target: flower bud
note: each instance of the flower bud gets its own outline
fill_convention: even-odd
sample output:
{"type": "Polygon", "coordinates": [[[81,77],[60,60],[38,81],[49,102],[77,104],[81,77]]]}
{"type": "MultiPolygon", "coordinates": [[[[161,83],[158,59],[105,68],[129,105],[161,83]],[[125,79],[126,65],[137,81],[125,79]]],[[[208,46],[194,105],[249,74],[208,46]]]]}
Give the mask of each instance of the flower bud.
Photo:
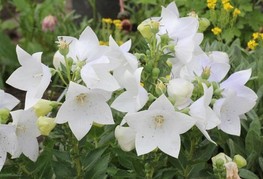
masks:
{"type": "Polygon", "coordinates": [[[33,107],[35,111],[35,112],[38,117],[47,115],[48,113],[52,111],[53,108],[58,106],[59,103],[56,102],[43,99],[40,99],[33,107]]]}
{"type": "Polygon", "coordinates": [[[233,159],[233,160],[237,165],[238,168],[241,168],[247,165],[247,162],[245,158],[240,155],[235,155],[233,159]]]}
{"type": "Polygon", "coordinates": [[[54,31],[57,24],[57,18],[55,16],[49,15],[45,17],[42,22],[42,29],[44,32],[51,31],[51,32],[54,31]]]}
{"type": "Polygon", "coordinates": [[[0,124],[6,124],[6,123],[8,120],[10,112],[10,110],[6,108],[2,108],[1,110],[0,108],[0,124]]]}
{"type": "Polygon", "coordinates": [[[202,32],[201,33],[205,31],[210,25],[210,21],[206,18],[200,18],[199,21],[199,27],[198,32],[202,32]]]}
{"type": "Polygon", "coordinates": [[[202,75],[201,73],[201,78],[206,80],[210,77],[211,73],[211,67],[205,67],[203,70],[202,75]]]}
{"type": "Polygon", "coordinates": [[[212,161],[214,169],[215,168],[219,168],[226,163],[231,162],[232,160],[230,157],[223,153],[220,153],[216,155],[217,156],[212,157],[212,161]]]}
{"type": "Polygon", "coordinates": [[[192,95],[193,89],[194,89],[194,85],[188,81],[187,81],[183,79],[177,78],[178,79],[173,79],[169,81],[167,88],[167,91],[170,98],[171,99],[175,101],[175,106],[179,106],[184,104],[187,103],[192,95]]]}
{"type": "Polygon", "coordinates": [[[158,68],[153,68],[152,73],[152,77],[153,79],[157,79],[159,77],[160,69],[158,68]]]}
{"type": "Polygon", "coordinates": [[[132,128],[128,127],[123,127],[118,125],[115,129],[115,136],[121,149],[124,151],[128,151],[126,152],[133,150],[135,147],[135,132],[132,128]]]}
{"type": "Polygon", "coordinates": [[[160,25],[158,21],[150,20],[146,20],[142,22],[138,27],[139,28],[137,28],[144,38],[149,41],[150,39],[151,41],[151,38],[155,36],[155,34],[159,31],[159,27],[160,25]]]}
{"type": "Polygon", "coordinates": [[[60,37],[59,36],[59,40],[55,42],[58,44],[59,51],[61,55],[66,56],[69,52],[69,47],[70,43],[69,43],[62,39],[64,38],[60,37]]]}
{"type": "Polygon", "coordinates": [[[41,135],[43,135],[48,136],[52,129],[54,129],[55,125],[56,127],[55,118],[45,117],[46,116],[42,116],[38,118],[37,123],[38,128],[40,131],[41,135]]]}

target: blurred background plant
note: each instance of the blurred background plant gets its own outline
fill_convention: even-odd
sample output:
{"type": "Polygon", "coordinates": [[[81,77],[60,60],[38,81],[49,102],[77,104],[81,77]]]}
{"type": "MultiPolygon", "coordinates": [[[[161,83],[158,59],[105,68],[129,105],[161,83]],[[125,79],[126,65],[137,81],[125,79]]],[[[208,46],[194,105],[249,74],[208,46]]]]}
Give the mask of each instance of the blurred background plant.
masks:
{"type": "MultiPolygon", "coordinates": [[[[143,178],[145,174],[145,162],[158,158],[158,161],[153,161],[155,168],[154,178],[189,177],[212,176],[213,170],[210,159],[221,151],[232,158],[237,154],[242,155],[247,161],[247,165],[239,171],[241,178],[250,179],[263,178],[263,73],[263,41],[262,28],[263,24],[262,5],[262,0],[204,0],[200,1],[184,0],[175,0],[182,16],[192,15],[199,18],[200,26],[200,31],[204,33],[204,39],[202,46],[205,51],[222,50],[230,55],[231,72],[252,68],[253,76],[247,85],[255,91],[259,97],[256,108],[247,114],[247,120],[243,120],[241,137],[235,137],[216,131],[211,131],[211,137],[217,139],[218,147],[204,140],[198,145],[195,154],[186,153],[179,156],[179,160],[165,156],[159,153],[153,154],[158,156],[137,157],[134,152],[127,153],[120,150],[114,138],[114,127],[108,127],[104,130],[97,128],[92,129],[89,135],[90,144],[79,143],[86,154],[82,162],[86,165],[87,176],[102,177],[110,176],[117,178],[143,178]]],[[[147,18],[160,15],[161,5],[166,6],[172,0],[125,0],[123,6],[119,4],[118,0],[113,1],[93,0],[72,1],[64,0],[0,0],[0,89],[6,88],[4,81],[19,66],[15,52],[15,45],[17,44],[30,53],[44,51],[42,60],[47,64],[51,64],[54,53],[58,50],[55,42],[58,35],[68,35],[77,37],[88,24],[93,28],[102,44],[108,41],[110,33],[120,45],[128,39],[132,39],[132,51],[136,53],[147,49],[147,44],[137,31],[137,25],[147,18]]],[[[53,171],[58,177],[75,176],[71,169],[69,153],[58,151],[59,147],[50,136],[44,139],[44,149],[36,164],[25,158],[16,159],[3,169],[0,177],[25,177],[34,176],[39,178],[52,177],[53,171]],[[23,166],[18,166],[16,160],[25,162],[23,166]]],[[[186,149],[190,146],[186,143],[197,142],[186,136],[182,147],[186,149]]],[[[62,139],[56,134],[52,134],[63,142],[67,142],[67,139],[62,139]]]]}

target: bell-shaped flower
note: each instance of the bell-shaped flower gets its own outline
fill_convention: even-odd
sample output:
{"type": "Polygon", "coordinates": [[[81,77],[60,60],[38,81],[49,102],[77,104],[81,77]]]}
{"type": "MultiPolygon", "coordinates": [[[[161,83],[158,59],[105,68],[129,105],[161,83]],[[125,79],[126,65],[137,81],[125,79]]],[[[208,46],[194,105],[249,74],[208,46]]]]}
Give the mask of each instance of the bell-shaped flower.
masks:
{"type": "Polygon", "coordinates": [[[189,108],[190,109],[189,113],[192,117],[196,119],[196,124],[195,124],[198,128],[204,135],[208,140],[214,143],[215,143],[210,137],[207,131],[216,127],[220,124],[220,121],[215,112],[209,106],[211,102],[213,94],[213,90],[212,86],[207,89],[207,88],[205,84],[203,84],[204,95],[194,102],[193,102],[189,108]]]}
{"type": "Polygon", "coordinates": [[[179,109],[181,109],[187,106],[192,102],[190,98],[191,98],[194,87],[194,85],[188,81],[180,78],[178,78],[170,80],[167,86],[167,90],[169,97],[170,100],[174,101],[174,105],[179,109]]]}
{"type": "Polygon", "coordinates": [[[50,83],[51,77],[51,73],[49,68],[43,64],[41,62],[41,54],[43,53],[34,53],[32,56],[26,52],[21,48],[17,45],[16,50],[19,62],[22,66],[15,70],[7,80],[6,83],[16,88],[27,92],[26,94],[25,105],[25,109],[28,109],[38,102],[38,100],[41,99],[45,91],[50,83]]]}
{"type": "MultiPolygon", "coordinates": [[[[252,70],[250,69],[247,70],[244,70],[236,72],[229,76],[229,78],[224,81],[220,84],[220,88],[225,90],[230,89],[235,91],[237,95],[238,96],[246,98],[249,101],[254,102],[254,106],[258,97],[255,92],[251,89],[245,86],[245,85],[250,78],[251,76],[252,70]]],[[[223,90],[223,94],[224,96],[224,92],[223,90]]]]}
{"type": "Polygon", "coordinates": [[[133,150],[135,147],[135,131],[130,127],[126,127],[118,125],[115,129],[115,136],[121,149],[124,151],[128,151],[126,152],[133,150]]]}
{"type": "Polygon", "coordinates": [[[88,133],[94,121],[99,124],[114,124],[112,115],[111,110],[106,101],[109,100],[110,96],[102,90],[96,89],[90,89],[86,87],[73,82],[70,82],[66,96],[66,100],[62,105],[59,110],[56,117],[56,123],[60,124],[68,122],[70,128],[73,133],[78,140],[80,140],[88,133]]]}
{"type": "Polygon", "coordinates": [[[213,109],[216,113],[221,121],[221,122],[218,127],[220,129],[226,133],[239,136],[241,131],[240,116],[246,113],[251,110],[254,106],[255,105],[255,101],[251,100],[249,100],[245,97],[241,96],[238,96],[236,91],[230,89],[226,90],[225,88],[224,93],[224,97],[216,101],[213,106],[213,109]]]}
{"type": "Polygon", "coordinates": [[[138,61],[136,57],[132,54],[128,52],[130,50],[131,46],[131,39],[120,46],[116,43],[114,39],[110,36],[109,39],[109,47],[107,52],[106,55],[110,61],[111,70],[112,68],[113,70],[113,75],[117,80],[121,87],[124,87],[123,83],[125,83],[125,79],[124,79],[123,75],[127,69],[130,73],[134,73],[135,71],[138,67],[138,61]]]}
{"type": "Polygon", "coordinates": [[[141,73],[143,68],[138,68],[133,74],[128,71],[125,72],[123,76],[124,78],[123,85],[126,90],[126,91],[122,93],[115,99],[111,105],[111,107],[119,111],[124,112],[135,112],[139,110],[145,105],[148,100],[148,94],[146,90],[141,86],[140,81],[141,73]]]}
{"type": "Polygon", "coordinates": [[[0,88],[0,109],[7,108],[5,109],[12,110],[19,102],[19,100],[17,98],[10,94],[6,93],[2,90],[0,88]]]}
{"type": "Polygon", "coordinates": [[[162,95],[153,102],[150,106],[148,110],[146,110],[134,113],[127,113],[124,119],[128,124],[136,133],[135,142],[135,147],[138,155],[146,154],[154,150],[158,147],[162,151],[167,154],[173,157],[177,158],[179,154],[181,144],[180,143],[180,134],[184,133],[190,129],[195,123],[195,120],[191,117],[185,114],[175,111],[173,106],[166,96],[162,95]]]}
{"type": "Polygon", "coordinates": [[[228,55],[226,53],[217,51],[212,51],[209,55],[203,54],[198,55],[193,58],[193,60],[181,69],[180,74],[181,77],[183,78],[191,81],[195,79],[195,76],[201,77],[210,81],[220,82],[227,74],[230,68],[228,55]]]}
{"type": "Polygon", "coordinates": [[[104,52],[105,47],[99,45],[99,41],[96,35],[92,29],[91,29],[88,25],[80,35],[79,39],[73,38],[75,37],[65,36],[61,36],[57,38],[62,39],[64,39],[62,40],[69,44],[69,51],[67,55],[67,57],[71,57],[75,62],[80,61],[91,61],[101,56],[104,52]]]}
{"type": "Polygon", "coordinates": [[[5,125],[0,124],[0,172],[3,167],[6,160],[7,154],[7,152],[13,155],[18,146],[17,144],[18,144],[16,135],[15,130],[16,132],[16,127],[13,125],[5,125]]]}
{"type": "Polygon", "coordinates": [[[22,153],[30,159],[30,160],[35,161],[37,160],[39,153],[39,145],[37,139],[38,136],[40,136],[40,132],[36,124],[37,120],[37,116],[32,108],[31,108],[27,110],[19,110],[11,112],[11,113],[13,120],[12,124],[16,126],[16,134],[18,141],[18,147],[14,154],[11,158],[16,158],[20,156],[21,154],[22,153]]]}
{"type": "Polygon", "coordinates": [[[110,71],[112,70],[110,66],[110,62],[108,58],[106,56],[102,56],[102,57],[86,64],[81,70],[81,77],[84,82],[85,82],[86,86],[92,89],[101,89],[106,91],[110,91],[112,92],[120,88],[120,87],[116,79],[111,75],[110,71]]]}

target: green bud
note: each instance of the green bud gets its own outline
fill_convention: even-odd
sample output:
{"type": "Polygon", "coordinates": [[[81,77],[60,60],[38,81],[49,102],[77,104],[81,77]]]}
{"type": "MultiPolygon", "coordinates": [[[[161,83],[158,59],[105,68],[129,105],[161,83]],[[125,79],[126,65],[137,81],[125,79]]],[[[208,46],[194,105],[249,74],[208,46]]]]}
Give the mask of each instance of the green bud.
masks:
{"type": "Polygon", "coordinates": [[[156,98],[153,94],[149,93],[148,96],[148,101],[151,102],[155,100],[156,98]]]}
{"type": "Polygon", "coordinates": [[[235,155],[233,160],[237,165],[238,168],[241,168],[247,165],[247,162],[245,158],[240,155],[235,155]]]}
{"type": "Polygon", "coordinates": [[[47,116],[42,116],[38,118],[37,123],[38,128],[40,131],[41,135],[43,135],[48,136],[51,131],[53,130],[56,125],[55,120],[55,118],[45,117],[47,116]]]}
{"type": "Polygon", "coordinates": [[[10,110],[6,108],[2,108],[1,110],[0,108],[0,121],[1,123],[0,124],[6,124],[6,123],[8,120],[10,112],[10,110]]]}
{"type": "Polygon", "coordinates": [[[169,36],[168,37],[168,33],[165,34],[161,35],[160,36],[161,40],[161,44],[165,45],[169,44],[169,43],[171,40],[169,36]]]}
{"type": "Polygon", "coordinates": [[[201,73],[201,78],[206,80],[210,77],[211,71],[211,67],[205,67],[203,70],[202,75],[201,73]]]}
{"type": "Polygon", "coordinates": [[[48,113],[52,111],[53,108],[57,107],[60,103],[56,102],[43,99],[40,99],[33,107],[35,111],[35,112],[38,117],[47,115],[48,113]]]}
{"type": "Polygon", "coordinates": [[[155,67],[154,69],[153,67],[152,73],[152,77],[153,79],[157,79],[159,77],[160,69],[155,67]]]}
{"type": "Polygon", "coordinates": [[[199,27],[198,32],[204,32],[210,25],[210,21],[206,18],[199,18],[199,27]]]}
{"type": "Polygon", "coordinates": [[[212,157],[212,161],[214,169],[215,168],[220,168],[221,165],[225,165],[224,164],[229,162],[233,160],[230,158],[230,157],[223,153],[220,153],[216,155],[217,156],[212,157]]]}
{"type": "Polygon", "coordinates": [[[147,20],[143,22],[137,27],[138,30],[147,41],[151,40],[159,30],[159,25],[160,25],[158,21],[151,20],[147,20]]]}

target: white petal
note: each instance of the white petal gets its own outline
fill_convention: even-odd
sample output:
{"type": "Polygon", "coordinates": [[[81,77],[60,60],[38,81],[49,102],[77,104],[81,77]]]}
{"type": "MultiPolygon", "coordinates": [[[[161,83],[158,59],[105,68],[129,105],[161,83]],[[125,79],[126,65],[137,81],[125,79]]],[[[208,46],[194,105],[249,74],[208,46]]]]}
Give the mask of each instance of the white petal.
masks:
{"type": "Polygon", "coordinates": [[[120,47],[124,52],[128,52],[130,50],[131,46],[131,40],[126,41],[124,44],[123,43],[120,47]]]}
{"type": "Polygon", "coordinates": [[[208,80],[211,81],[220,82],[227,74],[230,68],[230,65],[226,63],[213,63],[211,66],[211,74],[208,80]]]}
{"type": "Polygon", "coordinates": [[[79,117],[81,116],[75,116],[77,117],[69,121],[69,126],[71,130],[77,139],[78,140],[80,141],[89,131],[92,125],[92,121],[88,120],[85,119],[85,116],[79,117]]]}
{"type": "MultiPolygon", "coordinates": [[[[181,144],[180,136],[178,135],[171,135],[170,137],[166,136],[168,137],[163,137],[161,141],[160,139],[160,143],[158,143],[158,148],[165,153],[173,157],[178,158],[179,153],[181,144]]],[[[169,133],[168,131],[167,133],[169,133]]]]}
{"type": "Polygon", "coordinates": [[[5,163],[7,154],[6,151],[3,150],[1,146],[0,148],[0,171],[1,171],[5,163]]]}
{"type": "Polygon", "coordinates": [[[227,88],[233,86],[240,86],[245,84],[249,79],[251,75],[252,71],[251,69],[247,69],[249,70],[244,70],[233,73],[229,78],[221,83],[220,86],[222,89],[227,88]]]}
{"type": "Polygon", "coordinates": [[[206,139],[215,144],[216,144],[211,138],[206,130],[204,125],[203,124],[199,124],[197,123],[196,125],[198,128],[203,134],[206,138],[206,139]]]}
{"type": "Polygon", "coordinates": [[[188,38],[189,37],[194,36],[198,29],[198,22],[197,18],[189,17],[182,17],[184,18],[179,18],[177,21],[174,31],[171,35],[172,37],[174,36],[180,40],[184,38],[188,38]]]}
{"type": "Polygon", "coordinates": [[[173,106],[166,96],[164,94],[162,95],[158,98],[150,105],[149,110],[161,110],[174,111],[174,107],[173,106]]]}
{"type": "Polygon", "coordinates": [[[239,117],[235,115],[227,114],[223,113],[221,116],[221,124],[218,126],[219,128],[220,129],[226,133],[233,135],[240,136],[241,128],[240,119],[239,117]]]}
{"type": "Polygon", "coordinates": [[[179,40],[175,47],[175,52],[177,60],[178,59],[184,64],[188,63],[192,58],[195,46],[194,47],[193,39],[191,38],[184,38],[186,39],[179,40]]]}
{"type": "Polygon", "coordinates": [[[19,102],[19,100],[17,98],[10,94],[4,92],[4,91],[0,89],[0,108],[6,108],[10,110],[12,110],[19,102]]]}
{"type": "Polygon", "coordinates": [[[152,151],[156,148],[157,148],[156,139],[155,141],[154,134],[152,133],[147,132],[144,132],[140,133],[136,133],[135,145],[137,154],[140,155],[146,154],[152,151]]]}
{"type": "Polygon", "coordinates": [[[19,63],[22,65],[24,65],[26,61],[32,59],[31,55],[29,54],[25,51],[19,46],[17,45],[16,47],[16,51],[19,63]]]}
{"type": "Polygon", "coordinates": [[[25,156],[26,156],[31,160],[35,162],[37,160],[39,153],[39,147],[37,139],[35,137],[24,135],[20,135],[19,137],[18,135],[19,145],[21,148],[21,149],[25,156]]]}
{"type": "Polygon", "coordinates": [[[84,41],[82,40],[87,41],[90,43],[94,45],[99,45],[99,41],[96,34],[94,32],[88,25],[81,34],[79,40],[84,41]]]}
{"type": "Polygon", "coordinates": [[[118,125],[115,129],[115,136],[118,142],[118,143],[122,150],[126,151],[130,151],[134,149],[135,147],[135,131],[130,127],[123,127],[118,125]]]}
{"type": "Polygon", "coordinates": [[[124,112],[135,112],[137,111],[136,108],[137,103],[136,98],[136,96],[134,94],[127,91],[125,92],[124,92],[115,99],[111,105],[111,107],[119,111],[124,112]]]}

